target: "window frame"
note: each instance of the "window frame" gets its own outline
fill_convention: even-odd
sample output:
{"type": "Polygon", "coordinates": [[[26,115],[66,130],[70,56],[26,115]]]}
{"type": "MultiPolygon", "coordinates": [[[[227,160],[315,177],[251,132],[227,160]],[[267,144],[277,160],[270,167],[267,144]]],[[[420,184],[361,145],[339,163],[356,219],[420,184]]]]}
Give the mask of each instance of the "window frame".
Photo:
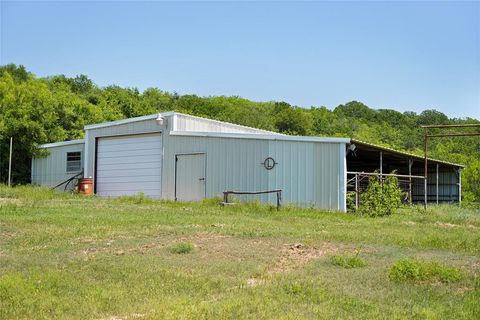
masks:
{"type": "Polygon", "coordinates": [[[80,151],[67,151],[66,154],[65,166],[66,164],[65,171],[67,173],[74,173],[81,172],[82,168],[82,152],[80,151]],[[77,168],[73,169],[69,168],[69,161],[71,166],[71,162],[78,162],[78,170],[77,168]],[[77,156],[71,154],[78,154],[79,159],[77,160],[69,160],[69,156],[77,156]]]}

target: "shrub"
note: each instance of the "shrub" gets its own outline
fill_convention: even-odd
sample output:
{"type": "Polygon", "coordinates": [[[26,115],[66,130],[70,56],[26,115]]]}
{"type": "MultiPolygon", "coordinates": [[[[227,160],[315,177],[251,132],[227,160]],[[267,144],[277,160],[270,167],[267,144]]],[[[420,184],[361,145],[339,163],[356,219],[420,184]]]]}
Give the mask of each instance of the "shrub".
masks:
{"type": "Polygon", "coordinates": [[[350,212],[354,212],[356,209],[355,204],[355,200],[356,192],[354,191],[349,191],[348,190],[346,199],[347,207],[347,211],[350,212]]]}
{"type": "Polygon", "coordinates": [[[174,245],[170,247],[170,251],[173,253],[180,254],[184,254],[189,253],[194,250],[194,246],[192,243],[188,242],[183,242],[174,245]]]}
{"type": "Polygon", "coordinates": [[[348,269],[362,267],[366,266],[366,262],[361,258],[357,255],[334,255],[330,257],[330,262],[334,265],[342,267],[348,269]]]}
{"type": "Polygon", "coordinates": [[[359,213],[373,217],[390,215],[396,212],[396,209],[400,206],[403,193],[398,184],[398,178],[390,176],[385,178],[381,184],[377,176],[371,176],[366,191],[360,195],[360,202],[359,213]]]}
{"type": "Polygon", "coordinates": [[[389,278],[395,282],[410,282],[433,281],[437,280],[446,283],[459,281],[462,277],[462,272],[457,268],[445,266],[435,261],[424,261],[413,259],[403,259],[394,263],[390,269],[389,278]]]}

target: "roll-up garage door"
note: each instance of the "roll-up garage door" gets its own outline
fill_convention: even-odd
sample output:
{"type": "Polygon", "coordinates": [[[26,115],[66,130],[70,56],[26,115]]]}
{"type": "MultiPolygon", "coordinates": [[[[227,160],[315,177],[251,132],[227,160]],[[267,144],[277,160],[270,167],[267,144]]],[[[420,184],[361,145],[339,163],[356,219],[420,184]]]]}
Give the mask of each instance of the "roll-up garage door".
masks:
{"type": "Polygon", "coordinates": [[[161,172],[162,144],[161,133],[155,133],[153,134],[144,134],[98,138],[97,145],[96,168],[96,193],[99,195],[112,197],[124,195],[134,195],[139,193],[143,193],[147,196],[155,198],[160,198],[161,194],[161,172]]]}

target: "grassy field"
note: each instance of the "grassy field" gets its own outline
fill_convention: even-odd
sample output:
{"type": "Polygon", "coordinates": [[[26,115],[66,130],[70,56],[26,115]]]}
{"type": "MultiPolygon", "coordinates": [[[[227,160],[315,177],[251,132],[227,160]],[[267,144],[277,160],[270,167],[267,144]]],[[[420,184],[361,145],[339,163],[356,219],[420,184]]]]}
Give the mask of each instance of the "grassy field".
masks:
{"type": "Polygon", "coordinates": [[[142,198],[102,199],[58,194],[42,188],[22,187],[11,189],[0,187],[0,319],[64,318],[83,319],[297,319],[302,318],[477,319],[480,314],[480,212],[448,206],[433,207],[427,212],[416,208],[405,209],[391,217],[373,218],[303,209],[287,208],[279,212],[270,207],[251,205],[222,208],[212,200],[199,204],[186,204],[154,201],[142,198]]]}

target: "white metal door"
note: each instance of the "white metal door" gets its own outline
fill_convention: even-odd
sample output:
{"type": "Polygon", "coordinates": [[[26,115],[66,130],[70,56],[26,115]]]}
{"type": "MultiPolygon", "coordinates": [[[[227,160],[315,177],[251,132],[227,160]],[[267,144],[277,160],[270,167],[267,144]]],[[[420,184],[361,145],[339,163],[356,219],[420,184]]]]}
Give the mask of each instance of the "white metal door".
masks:
{"type": "Polygon", "coordinates": [[[108,196],[112,197],[124,195],[134,195],[141,192],[150,197],[155,198],[160,198],[161,194],[161,174],[162,142],[161,133],[155,133],[151,134],[142,134],[123,136],[98,138],[97,145],[96,170],[96,194],[103,196],[108,196]]]}
{"type": "Polygon", "coordinates": [[[182,154],[176,156],[176,165],[175,196],[177,201],[198,201],[205,198],[206,172],[206,155],[202,152],[197,154],[182,154]]]}

